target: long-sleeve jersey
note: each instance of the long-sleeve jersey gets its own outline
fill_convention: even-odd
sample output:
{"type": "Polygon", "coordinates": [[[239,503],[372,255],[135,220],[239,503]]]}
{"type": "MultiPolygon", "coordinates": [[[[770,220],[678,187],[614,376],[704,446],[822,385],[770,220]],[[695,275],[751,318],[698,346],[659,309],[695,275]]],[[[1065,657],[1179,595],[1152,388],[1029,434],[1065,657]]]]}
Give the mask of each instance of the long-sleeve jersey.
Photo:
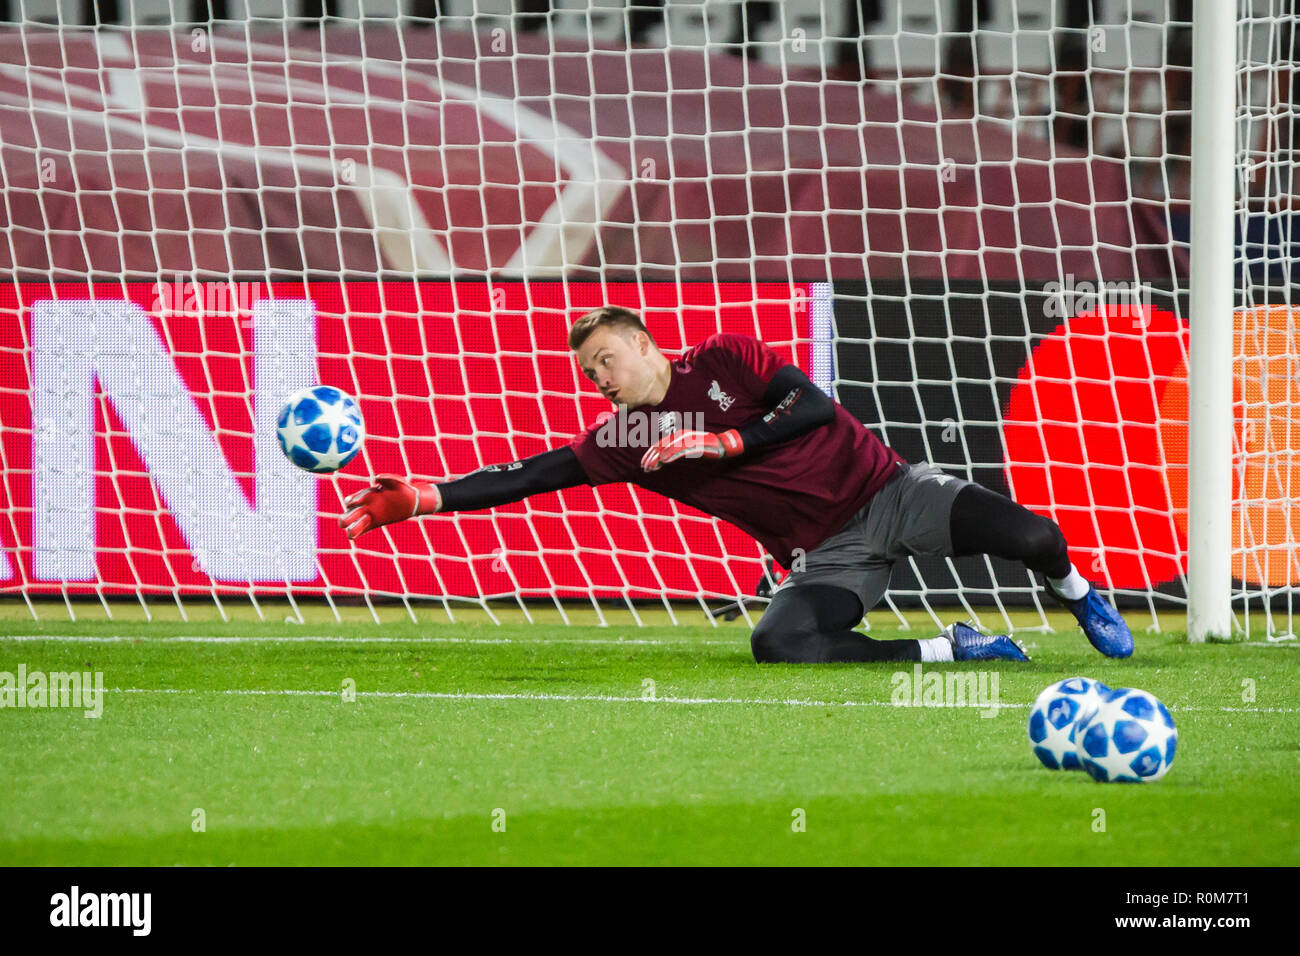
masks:
{"type": "Polygon", "coordinates": [[[444,512],[495,506],[534,494],[584,484],[630,483],[682,502],[731,523],[757,539],[783,566],[789,567],[797,549],[807,553],[836,532],[898,472],[899,457],[846,410],[815,388],[799,370],[784,363],[774,351],[751,337],[724,333],[707,338],[673,362],[668,389],[662,401],[654,406],[626,409],[595,423],[562,448],[507,465],[491,466],[461,480],[440,486],[444,512]],[[680,459],[648,474],[640,468],[643,454],[667,433],[679,428],[716,432],[738,429],[746,447],[740,456],[721,459],[680,459]]]}

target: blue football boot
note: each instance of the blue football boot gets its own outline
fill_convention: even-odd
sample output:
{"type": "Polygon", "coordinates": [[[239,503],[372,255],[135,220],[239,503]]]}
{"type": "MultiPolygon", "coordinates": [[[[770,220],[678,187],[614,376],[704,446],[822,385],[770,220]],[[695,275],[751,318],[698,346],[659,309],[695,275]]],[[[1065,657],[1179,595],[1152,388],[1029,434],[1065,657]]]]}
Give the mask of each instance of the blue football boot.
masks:
{"type": "Polygon", "coordinates": [[[1134,641],[1130,630],[1116,609],[1099,594],[1090,583],[1086,596],[1073,601],[1062,598],[1049,584],[1047,589],[1059,601],[1067,607],[1078,621],[1089,641],[1095,648],[1106,656],[1114,658],[1130,657],[1134,649],[1134,641]]]}
{"type": "Polygon", "coordinates": [[[1030,660],[1020,645],[1007,635],[985,635],[968,624],[956,623],[945,628],[941,635],[947,638],[953,646],[953,658],[957,661],[1007,660],[1026,662],[1030,660]]]}

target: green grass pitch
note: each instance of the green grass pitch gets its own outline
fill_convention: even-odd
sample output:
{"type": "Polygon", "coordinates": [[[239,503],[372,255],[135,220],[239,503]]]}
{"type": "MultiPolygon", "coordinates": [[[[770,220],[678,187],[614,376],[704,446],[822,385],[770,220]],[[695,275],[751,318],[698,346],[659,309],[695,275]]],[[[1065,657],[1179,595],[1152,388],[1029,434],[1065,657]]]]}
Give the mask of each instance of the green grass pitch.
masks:
{"type": "MultiPolygon", "coordinates": [[[[98,606],[80,607],[73,623],[59,605],[43,607],[36,622],[24,606],[7,605],[0,620],[0,671],[102,671],[107,690],[98,720],[73,709],[0,709],[0,863],[13,865],[328,864],[757,864],[1300,865],[1300,650],[1293,645],[1187,645],[1180,633],[1140,634],[1132,660],[1106,661],[1060,620],[1058,634],[1019,632],[1035,659],[1027,665],[928,664],[925,671],[982,670],[998,679],[999,712],[986,718],[977,707],[894,707],[900,665],[757,666],[749,656],[746,625],[641,626],[503,622],[413,623],[388,609],[380,627],[352,608],[343,624],[318,607],[304,624],[222,621],[212,612],[144,623],[128,606],[107,621],[98,606]],[[1153,785],[1100,785],[1077,773],[1048,772],[1031,755],[1026,734],[1027,706],[1045,685],[1074,673],[1149,690],[1169,704],[1179,726],[1179,754],[1167,778],[1153,785]]],[[[874,630],[875,636],[932,636],[932,626],[907,632],[874,630]]]]}

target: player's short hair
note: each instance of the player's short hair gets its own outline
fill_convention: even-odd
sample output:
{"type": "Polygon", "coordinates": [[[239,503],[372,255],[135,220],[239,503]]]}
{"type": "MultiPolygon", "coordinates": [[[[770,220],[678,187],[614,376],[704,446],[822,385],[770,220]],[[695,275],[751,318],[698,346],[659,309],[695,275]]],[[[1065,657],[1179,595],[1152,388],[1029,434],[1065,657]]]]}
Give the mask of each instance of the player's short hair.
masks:
{"type": "Polygon", "coordinates": [[[598,328],[625,329],[634,333],[638,331],[649,333],[638,314],[628,309],[616,306],[605,306],[581,316],[571,327],[568,338],[570,350],[577,351],[591,334],[598,328]]]}

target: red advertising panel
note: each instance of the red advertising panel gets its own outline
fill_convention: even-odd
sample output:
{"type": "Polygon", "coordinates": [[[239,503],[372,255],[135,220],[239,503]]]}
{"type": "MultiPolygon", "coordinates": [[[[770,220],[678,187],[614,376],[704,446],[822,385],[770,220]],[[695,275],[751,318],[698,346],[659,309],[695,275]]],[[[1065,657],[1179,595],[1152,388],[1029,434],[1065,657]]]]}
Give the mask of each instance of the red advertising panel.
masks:
{"type": "Polygon", "coordinates": [[[567,328],[578,315],[607,302],[638,309],[663,350],[677,353],[717,330],[754,335],[803,368],[814,370],[813,318],[826,287],[783,283],[597,284],[546,282],[186,283],[180,279],[150,284],[32,284],[0,289],[0,441],[4,504],[0,532],[0,589],[32,593],[273,592],[477,597],[498,595],[671,597],[749,592],[760,573],[760,547],[745,534],[692,509],[625,485],[572,489],[483,512],[433,517],[403,523],[349,543],[337,525],[342,499],[382,472],[448,479],[561,446],[611,406],[579,374],[567,346],[567,328]],[[363,452],[338,475],[320,478],[293,468],[279,452],[272,423],[286,394],[318,380],[358,397],[368,434],[363,452]]]}
{"type": "MultiPolygon", "coordinates": [[[[1143,592],[1186,575],[1188,562],[1189,396],[1190,327],[1182,318],[1162,309],[1124,305],[1097,309],[1073,316],[1035,346],[1013,389],[1002,420],[1007,485],[1017,501],[1056,520],[1069,540],[1074,563],[1091,579],[1122,589],[1143,592]]],[[[1300,342],[1296,311],[1287,305],[1269,305],[1234,311],[1231,570],[1234,580],[1265,588],[1300,584],[1300,560],[1295,530],[1300,523],[1300,385],[1296,373],[1300,342]]]]}

